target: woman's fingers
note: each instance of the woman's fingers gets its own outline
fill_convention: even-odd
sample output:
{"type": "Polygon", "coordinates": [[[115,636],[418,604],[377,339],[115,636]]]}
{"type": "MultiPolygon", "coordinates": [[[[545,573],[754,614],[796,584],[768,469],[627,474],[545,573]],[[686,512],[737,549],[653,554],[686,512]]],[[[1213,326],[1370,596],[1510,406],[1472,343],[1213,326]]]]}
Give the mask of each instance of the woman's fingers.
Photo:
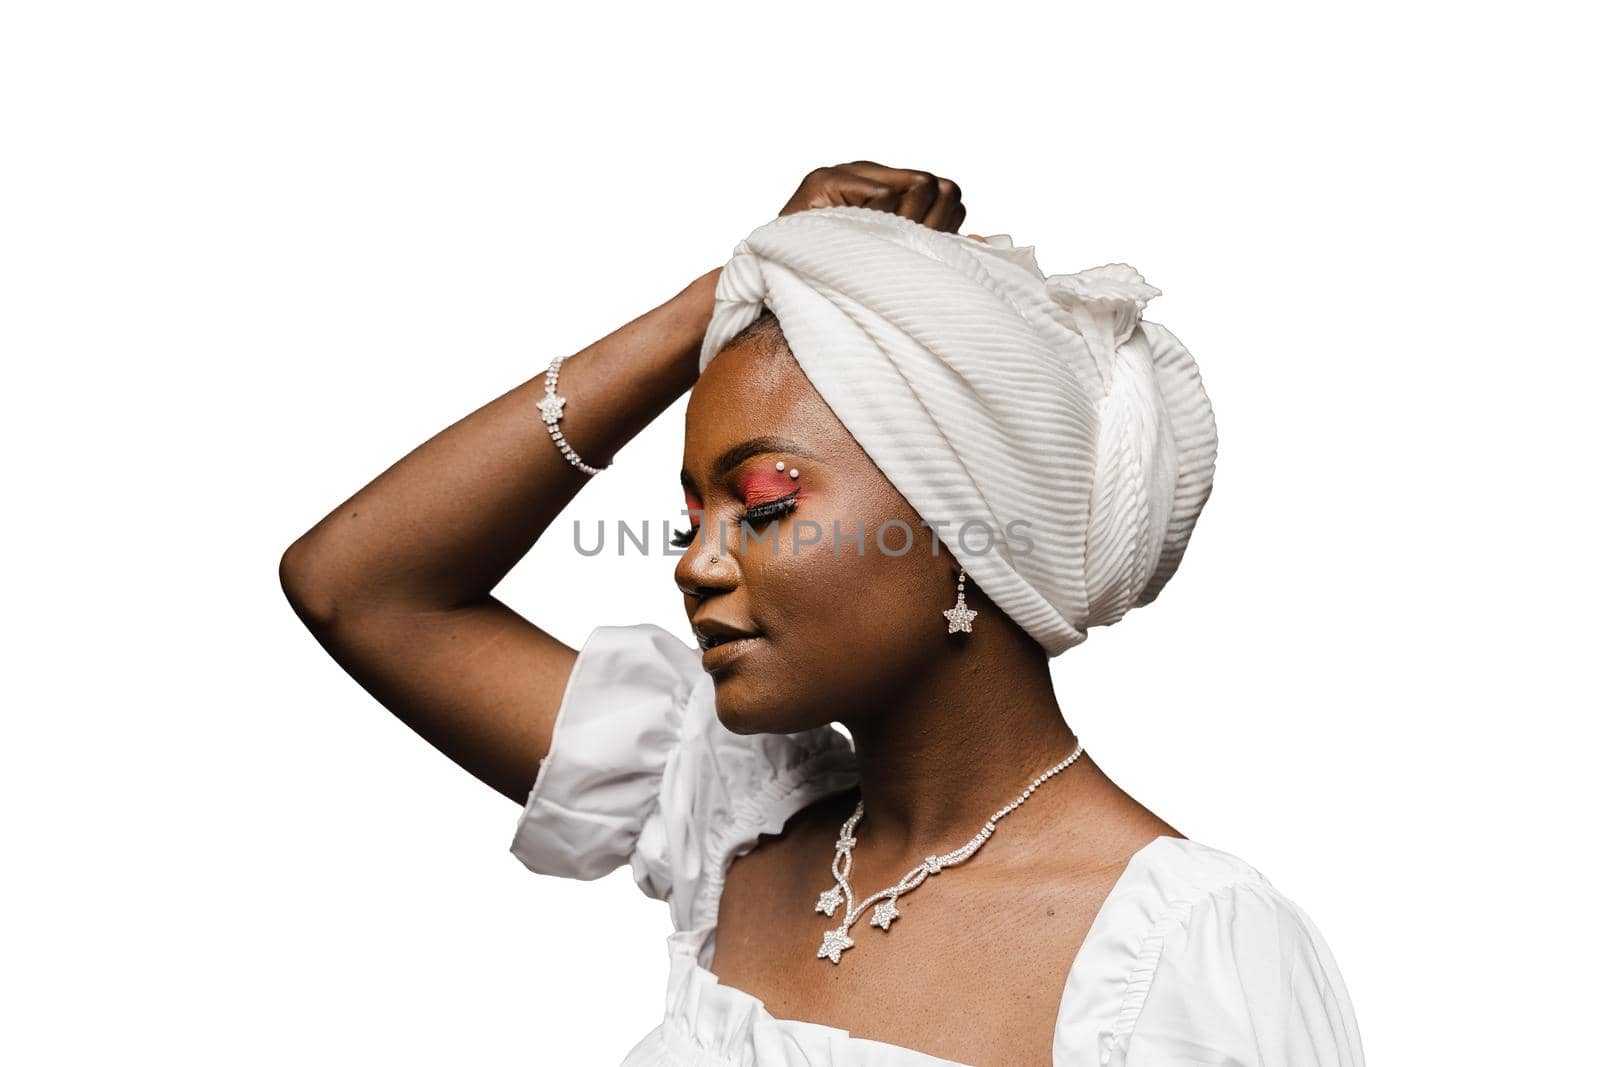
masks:
{"type": "Polygon", "coordinates": [[[898,190],[894,187],[842,168],[830,167],[816,169],[807,176],[779,214],[785,215],[820,207],[853,205],[869,207],[881,210],[893,210],[899,199],[898,190]]]}
{"type": "Polygon", "coordinates": [[[921,170],[889,167],[865,159],[850,163],[818,168],[807,175],[780,215],[827,206],[855,205],[891,212],[943,231],[954,232],[966,215],[960,200],[960,190],[954,181],[921,170]]]}
{"type": "Polygon", "coordinates": [[[923,223],[941,196],[941,179],[930,172],[908,168],[892,168],[865,159],[846,165],[854,172],[897,190],[899,202],[891,210],[897,214],[923,223]]]}
{"type": "Polygon", "coordinates": [[[966,210],[961,199],[961,190],[955,182],[949,179],[938,178],[938,195],[923,221],[931,228],[945,232],[956,232],[966,216],[966,210]]]}

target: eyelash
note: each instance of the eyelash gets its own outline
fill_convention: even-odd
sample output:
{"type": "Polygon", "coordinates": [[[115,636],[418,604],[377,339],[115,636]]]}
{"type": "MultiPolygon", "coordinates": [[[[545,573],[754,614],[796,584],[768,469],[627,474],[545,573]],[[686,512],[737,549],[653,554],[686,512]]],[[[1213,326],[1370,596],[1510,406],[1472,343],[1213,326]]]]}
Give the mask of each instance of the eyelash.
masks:
{"type": "MultiPolygon", "coordinates": [[[[792,510],[798,503],[798,490],[788,496],[750,507],[739,519],[740,523],[749,522],[753,524],[770,521],[792,510]]],[[[671,540],[672,547],[687,548],[692,540],[698,528],[692,526],[687,530],[673,532],[671,540]]]]}

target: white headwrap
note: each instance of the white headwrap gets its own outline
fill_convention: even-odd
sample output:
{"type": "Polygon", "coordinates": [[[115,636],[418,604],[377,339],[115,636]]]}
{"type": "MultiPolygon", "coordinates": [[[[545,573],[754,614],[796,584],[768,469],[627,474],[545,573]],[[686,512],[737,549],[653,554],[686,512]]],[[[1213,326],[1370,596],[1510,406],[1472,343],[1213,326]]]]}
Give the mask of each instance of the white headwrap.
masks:
{"type": "Polygon", "coordinates": [[[778,217],[741,240],[722,272],[700,358],[701,369],[766,306],[776,315],[795,358],[817,392],[890,482],[934,529],[977,586],[1053,656],[1082,641],[1088,626],[1107,625],[1154,599],[1176,568],[1212,485],[1217,441],[1212,411],[1192,357],[1168,330],[1139,318],[1146,301],[1160,293],[1125,263],[1045,277],[1028,246],[1015,247],[1007,234],[976,241],[879,210],[841,205],[778,217]]]}

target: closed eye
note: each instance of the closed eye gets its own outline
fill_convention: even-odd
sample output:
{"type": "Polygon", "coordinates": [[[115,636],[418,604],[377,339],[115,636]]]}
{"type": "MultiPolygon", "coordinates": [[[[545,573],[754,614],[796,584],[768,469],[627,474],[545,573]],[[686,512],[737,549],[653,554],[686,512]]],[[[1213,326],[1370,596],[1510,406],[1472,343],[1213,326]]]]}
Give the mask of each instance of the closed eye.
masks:
{"type": "Polygon", "coordinates": [[[741,524],[745,523],[756,524],[770,521],[792,510],[797,504],[799,494],[798,490],[780,499],[754,505],[747,509],[740,519],[741,524]]]}
{"type": "MultiPolygon", "coordinates": [[[[798,490],[785,497],[751,506],[740,517],[740,524],[747,523],[754,525],[768,522],[792,510],[797,506],[799,494],[798,490]]],[[[698,532],[698,527],[693,526],[685,530],[674,530],[669,541],[674,548],[687,548],[693,541],[698,532]]]]}

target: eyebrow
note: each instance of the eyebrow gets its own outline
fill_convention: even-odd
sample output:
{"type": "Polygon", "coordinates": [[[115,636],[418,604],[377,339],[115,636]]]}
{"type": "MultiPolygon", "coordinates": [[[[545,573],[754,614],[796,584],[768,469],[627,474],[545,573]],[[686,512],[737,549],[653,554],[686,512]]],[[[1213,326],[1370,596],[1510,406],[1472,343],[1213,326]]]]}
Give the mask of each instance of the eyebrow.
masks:
{"type": "MultiPolygon", "coordinates": [[[[752,457],[766,453],[785,452],[809,459],[817,459],[815,455],[794,441],[778,436],[761,436],[744,441],[729,448],[719,455],[710,468],[712,481],[718,479],[752,457]]],[[[685,488],[692,488],[695,483],[687,470],[681,470],[680,481],[685,488]]]]}

